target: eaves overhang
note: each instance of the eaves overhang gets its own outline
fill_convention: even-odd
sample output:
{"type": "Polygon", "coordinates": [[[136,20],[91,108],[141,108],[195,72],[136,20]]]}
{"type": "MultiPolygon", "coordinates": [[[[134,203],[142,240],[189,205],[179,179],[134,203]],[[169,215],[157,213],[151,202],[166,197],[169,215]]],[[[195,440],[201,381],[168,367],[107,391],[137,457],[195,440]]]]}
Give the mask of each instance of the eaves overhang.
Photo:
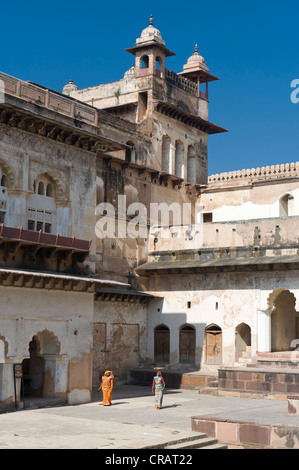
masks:
{"type": "Polygon", "coordinates": [[[169,117],[184,123],[185,124],[193,127],[203,131],[208,134],[216,134],[221,133],[228,132],[228,130],[214,124],[209,121],[205,120],[199,116],[188,112],[172,104],[163,101],[157,100],[154,104],[156,111],[169,117]]]}

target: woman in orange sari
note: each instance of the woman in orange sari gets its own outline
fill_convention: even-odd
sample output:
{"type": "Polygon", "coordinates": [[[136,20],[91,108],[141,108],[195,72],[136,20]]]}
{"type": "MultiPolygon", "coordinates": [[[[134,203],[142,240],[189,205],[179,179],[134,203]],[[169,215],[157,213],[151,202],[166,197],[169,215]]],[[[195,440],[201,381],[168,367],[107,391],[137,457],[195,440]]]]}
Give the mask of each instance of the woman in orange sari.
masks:
{"type": "Polygon", "coordinates": [[[103,395],[103,405],[106,406],[110,406],[111,404],[112,399],[113,381],[114,377],[112,371],[107,370],[102,377],[102,382],[100,388],[99,386],[99,390],[102,389],[103,395]]]}

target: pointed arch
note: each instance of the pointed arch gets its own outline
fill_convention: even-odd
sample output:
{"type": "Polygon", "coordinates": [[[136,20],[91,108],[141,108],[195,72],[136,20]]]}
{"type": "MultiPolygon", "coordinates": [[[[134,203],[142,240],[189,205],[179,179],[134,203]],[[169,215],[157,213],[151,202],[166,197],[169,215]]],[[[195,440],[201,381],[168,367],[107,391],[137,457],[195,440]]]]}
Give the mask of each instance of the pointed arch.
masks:
{"type": "Polygon", "coordinates": [[[35,336],[34,337],[37,341],[39,345],[39,353],[42,354],[50,354],[59,355],[61,347],[61,344],[56,335],[51,331],[47,329],[44,329],[44,330],[37,332],[35,336]]]}
{"type": "Polygon", "coordinates": [[[238,324],[235,329],[235,359],[237,360],[241,357],[242,353],[249,353],[251,346],[251,329],[249,325],[243,322],[239,324],[238,324]]]}
{"type": "Polygon", "coordinates": [[[294,206],[294,198],[292,194],[290,193],[285,193],[279,200],[279,217],[285,217],[289,216],[294,215],[293,204],[294,206]]]}
{"type": "Polygon", "coordinates": [[[15,185],[15,177],[13,172],[10,166],[4,159],[0,158],[0,175],[1,185],[6,187],[9,188],[13,188],[15,185]],[[5,185],[2,184],[3,175],[5,178],[5,185]]]}

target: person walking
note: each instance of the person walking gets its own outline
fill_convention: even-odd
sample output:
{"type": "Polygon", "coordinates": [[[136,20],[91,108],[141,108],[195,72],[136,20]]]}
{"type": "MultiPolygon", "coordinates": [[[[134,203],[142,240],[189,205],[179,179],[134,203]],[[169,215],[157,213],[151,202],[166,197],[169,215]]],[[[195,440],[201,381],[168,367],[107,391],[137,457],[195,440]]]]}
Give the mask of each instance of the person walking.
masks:
{"type": "Polygon", "coordinates": [[[155,406],[158,410],[162,408],[163,394],[165,387],[165,382],[161,371],[162,370],[157,368],[157,372],[153,379],[152,388],[152,393],[155,393],[155,406]]]}
{"type": "Polygon", "coordinates": [[[102,380],[101,385],[98,390],[102,390],[103,396],[103,405],[106,406],[110,406],[111,404],[112,399],[113,381],[114,377],[112,371],[107,370],[102,377],[102,380]]]}

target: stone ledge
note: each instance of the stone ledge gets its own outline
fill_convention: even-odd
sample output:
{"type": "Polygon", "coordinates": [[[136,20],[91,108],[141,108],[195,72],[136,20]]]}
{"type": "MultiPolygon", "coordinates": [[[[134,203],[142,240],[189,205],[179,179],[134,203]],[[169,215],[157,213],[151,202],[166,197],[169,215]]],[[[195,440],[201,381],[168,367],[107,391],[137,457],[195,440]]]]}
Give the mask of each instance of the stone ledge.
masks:
{"type": "Polygon", "coordinates": [[[283,393],[276,393],[257,391],[249,391],[230,389],[225,389],[218,387],[219,388],[209,387],[202,387],[197,391],[201,394],[216,396],[223,396],[243,398],[264,399],[287,400],[287,394],[283,393]]]}
{"type": "Polygon", "coordinates": [[[245,448],[284,449],[299,449],[299,427],[277,425],[246,422],[210,417],[202,417],[191,417],[191,427],[192,431],[201,432],[205,432],[209,437],[213,437],[230,446],[245,448]]]}

